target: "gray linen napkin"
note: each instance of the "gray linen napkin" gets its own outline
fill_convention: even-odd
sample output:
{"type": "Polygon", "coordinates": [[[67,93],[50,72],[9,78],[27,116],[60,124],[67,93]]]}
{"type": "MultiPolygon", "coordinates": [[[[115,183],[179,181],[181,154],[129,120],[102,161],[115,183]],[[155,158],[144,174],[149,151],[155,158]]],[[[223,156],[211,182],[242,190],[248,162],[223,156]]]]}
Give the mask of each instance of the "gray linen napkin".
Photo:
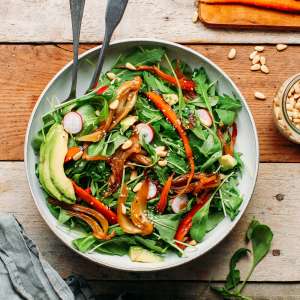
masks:
{"type": "Polygon", "coordinates": [[[20,299],[33,300],[60,300],[95,300],[95,299],[85,280],[79,275],[70,275],[66,283],[60,276],[41,255],[36,244],[26,235],[22,227],[13,215],[0,216],[0,300],[16,300],[20,299]]]}

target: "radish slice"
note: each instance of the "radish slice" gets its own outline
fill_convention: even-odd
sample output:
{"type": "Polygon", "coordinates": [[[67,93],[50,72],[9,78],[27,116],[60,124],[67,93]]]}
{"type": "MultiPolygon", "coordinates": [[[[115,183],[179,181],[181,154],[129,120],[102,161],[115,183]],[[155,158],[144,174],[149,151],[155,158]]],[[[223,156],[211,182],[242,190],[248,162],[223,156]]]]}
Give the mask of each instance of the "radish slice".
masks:
{"type": "Polygon", "coordinates": [[[151,126],[146,124],[147,123],[140,123],[136,125],[137,130],[138,128],[140,141],[141,145],[142,143],[142,137],[144,136],[145,141],[146,143],[150,143],[153,140],[154,136],[154,132],[151,126]]]}
{"type": "Polygon", "coordinates": [[[208,127],[211,127],[213,122],[211,115],[209,114],[207,110],[203,109],[198,109],[200,110],[197,110],[199,118],[202,124],[208,127]]]}
{"type": "Polygon", "coordinates": [[[171,207],[174,213],[178,213],[183,210],[185,210],[187,205],[189,201],[187,196],[186,194],[182,194],[174,198],[171,204],[171,207]]]}
{"type": "MultiPolygon", "coordinates": [[[[155,184],[150,180],[149,181],[149,189],[148,196],[147,200],[153,199],[157,194],[158,189],[157,188],[155,184]]],[[[143,183],[144,181],[145,180],[140,181],[143,183]]]]}
{"type": "Polygon", "coordinates": [[[81,115],[76,112],[72,111],[71,111],[64,116],[63,120],[63,124],[64,130],[68,133],[76,134],[80,132],[81,131],[83,127],[83,123],[81,115]]]}

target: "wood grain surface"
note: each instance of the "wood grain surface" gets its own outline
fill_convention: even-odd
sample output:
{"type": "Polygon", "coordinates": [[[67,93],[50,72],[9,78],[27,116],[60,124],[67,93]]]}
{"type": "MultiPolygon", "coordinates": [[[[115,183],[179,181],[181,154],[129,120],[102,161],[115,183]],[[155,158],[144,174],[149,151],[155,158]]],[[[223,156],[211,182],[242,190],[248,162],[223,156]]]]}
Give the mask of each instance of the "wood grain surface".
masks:
{"type": "MultiPolygon", "coordinates": [[[[140,293],[138,294],[143,296],[142,300],[151,300],[155,299],[160,300],[198,300],[197,296],[199,295],[202,290],[206,286],[207,282],[191,281],[139,281],[138,283],[130,281],[119,281],[117,285],[115,281],[89,281],[90,288],[92,289],[96,296],[96,300],[111,300],[115,299],[126,290],[132,291],[135,290],[140,293]]],[[[242,294],[253,300],[298,300],[299,298],[300,283],[247,283],[244,288],[242,294]]],[[[222,297],[207,288],[200,298],[202,300],[222,300],[222,297]]],[[[224,282],[213,282],[210,286],[224,287],[224,282]]]]}
{"type": "MultiPolygon", "coordinates": [[[[88,280],[125,280],[178,281],[209,281],[213,276],[215,281],[224,281],[228,272],[230,259],[235,251],[244,246],[251,247],[245,240],[245,234],[250,221],[254,215],[260,222],[269,225],[275,235],[270,249],[267,255],[257,267],[251,277],[249,281],[290,282],[300,281],[299,197],[299,186],[300,176],[298,163],[285,164],[269,163],[260,164],[260,168],[257,185],[253,196],[245,213],[235,228],[226,239],[207,254],[182,266],[163,271],[147,273],[127,272],[112,269],[97,265],[83,258],[72,251],[59,241],[57,237],[51,232],[37,210],[30,194],[26,178],[23,162],[0,162],[0,192],[1,214],[13,213],[24,227],[26,232],[38,245],[45,258],[60,274],[65,279],[70,272],[80,273],[88,280]]],[[[251,256],[238,263],[243,279],[251,266],[251,256]]],[[[293,298],[275,298],[279,299],[295,299],[293,298]]]]}
{"type": "MultiPolygon", "coordinates": [[[[123,18],[113,36],[113,40],[133,38],[155,38],[184,43],[293,43],[299,44],[299,36],[297,32],[287,31],[283,34],[279,31],[269,30],[238,29],[208,28],[199,21],[195,25],[192,21],[193,14],[198,8],[198,0],[130,0],[123,18]]],[[[68,43],[72,41],[72,34],[69,1],[65,0],[41,0],[37,1],[19,0],[1,0],[1,19],[5,20],[0,27],[0,43],[19,43],[30,42],[41,43],[58,42],[68,43]]],[[[81,33],[81,42],[88,43],[101,43],[104,36],[104,27],[106,0],[86,0],[81,33]]]]}
{"type": "MultiPolygon", "coordinates": [[[[251,63],[249,56],[254,50],[254,46],[244,45],[189,45],[188,47],[204,55],[218,65],[231,77],[243,94],[249,106],[254,117],[259,136],[260,148],[260,162],[300,162],[300,147],[284,138],[278,131],[273,121],[271,105],[276,91],[287,78],[299,72],[299,63],[295,58],[299,56],[300,48],[292,45],[282,52],[278,52],[274,46],[266,46],[263,54],[266,58],[270,74],[265,74],[259,71],[255,72],[250,71],[251,63]],[[265,102],[255,99],[254,94],[257,90],[267,96],[265,102]],[[237,51],[236,59],[230,61],[227,56],[233,46],[237,51]]],[[[1,56],[0,61],[0,99],[0,125],[0,160],[23,160],[24,139],[27,125],[31,112],[39,96],[48,83],[59,70],[72,59],[72,45],[68,44],[52,45],[0,45],[1,56]]],[[[80,47],[80,54],[90,49],[95,45],[83,44],[80,47]]]]}
{"type": "Polygon", "coordinates": [[[213,4],[199,3],[199,17],[202,23],[207,26],[220,27],[235,28],[233,27],[242,28],[273,29],[282,30],[288,30],[286,29],[296,30],[300,30],[300,15],[296,13],[291,13],[283,11],[270,9],[259,7],[234,4],[213,4]]]}

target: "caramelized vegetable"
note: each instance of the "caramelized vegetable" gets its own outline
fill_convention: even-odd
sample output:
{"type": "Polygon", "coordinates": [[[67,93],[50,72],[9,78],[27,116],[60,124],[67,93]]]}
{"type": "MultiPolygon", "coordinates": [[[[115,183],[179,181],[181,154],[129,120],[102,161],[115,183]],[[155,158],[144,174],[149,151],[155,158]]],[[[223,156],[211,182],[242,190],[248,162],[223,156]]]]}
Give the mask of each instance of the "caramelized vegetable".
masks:
{"type": "Polygon", "coordinates": [[[153,161],[150,157],[146,157],[146,156],[139,154],[135,153],[131,155],[130,156],[128,159],[129,161],[139,164],[143,164],[147,166],[149,166],[153,161]]]}
{"type": "Polygon", "coordinates": [[[106,198],[117,190],[121,184],[123,175],[123,168],[126,161],[132,154],[140,152],[141,148],[139,141],[138,133],[135,127],[136,126],[133,126],[134,128],[132,136],[129,140],[133,141],[132,142],[132,146],[126,150],[122,150],[122,146],[119,147],[115,152],[110,159],[110,163],[111,169],[112,172],[110,176],[108,185],[109,189],[104,194],[104,198],[106,198]]]}
{"type": "Polygon", "coordinates": [[[157,205],[156,208],[156,212],[160,214],[164,214],[163,213],[167,205],[167,200],[168,196],[171,186],[173,177],[175,173],[173,171],[173,173],[169,178],[164,186],[163,190],[161,194],[160,200],[157,205]]]}
{"type": "Polygon", "coordinates": [[[234,146],[236,141],[237,133],[237,127],[235,121],[233,124],[232,136],[226,126],[222,126],[218,128],[217,134],[221,142],[222,143],[223,143],[224,135],[223,137],[222,131],[226,132],[231,139],[231,142],[229,147],[226,141],[224,141],[224,145],[223,147],[225,154],[228,154],[232,156],[233,158],[234,152],[234,146]]]}
{"type": "Polygon", "coordinates": [[[135,225],[126,214],[126,210],[125,206],[129,191],[129,188],[126,183],[124,183],[118,202],[117,214],[120,227],[121,227],[124,232],[132,234],[142,234],[142,229],[136,226],[135,225]]]}
{"type": "Polygon", "coordinates": [[[91,195],[85,191],[85,190],[78,186],[76,184],[73,180],[69,179],[72,183],[76,194],[98,211],[103,214],[110,224],[116,224],[118,223],[117,216],[114,212],[109,209],[102,203],[96,198],[91,195]]]}
{"type": "Polygon", "coordinates": [[[138,228],[142,229],[142,235],[148,235],[153,232],[153,227],[154,229],[153,223],[150,222],[147,216],[147,201],[149,189],[149,180],[146,172],[145,171],[145,176],[146,178],[141,188],[138,192],[134,199],[131,209],[131,218],[133,222],[138,228]]]}
{"type": "MultiPolygon", "coordinates": [[[[106,234],[109,228],[109,225],[107,219],[99,212],[95,210],[82,205],[74,204],[68,204],[64,202],[50,198],[48,198],[47,201],[53,205],[56,206],[60,207],[66,210],[73,210],[79,212],[88,214],[96,218],[100,223],[103,229],[103,234],[106,234]]],[[[109,239],[112,237],[111,235],[104,239],[109,239]]]]}
{"type": "Polygon", "coordinates": [[[146,97],[152,101],[163,113],[171,122],[174,125],[183,141],[184,146],[187,158],[189,159],[191,168],[190,174],[185,190],[184,188],[180,194],[185,192],[186,187],[187,188],[191,181],[194,175],[195,165],[193,155],[191,148],[189,144],[189,140],[186,133],[184,128],[181,123],[181,121],[169,105],[161,96],[156,94],[152,92],[145,92],[146,97]]]}
{"type": "Polygon", "coordinates": [[[65,163],[73,159],[74,155],[75,155],[81,151],[82,151],[80,147],[75,146],[75,147],[68,148],[68,151],[65,158],[64,163],[65,163]]]}

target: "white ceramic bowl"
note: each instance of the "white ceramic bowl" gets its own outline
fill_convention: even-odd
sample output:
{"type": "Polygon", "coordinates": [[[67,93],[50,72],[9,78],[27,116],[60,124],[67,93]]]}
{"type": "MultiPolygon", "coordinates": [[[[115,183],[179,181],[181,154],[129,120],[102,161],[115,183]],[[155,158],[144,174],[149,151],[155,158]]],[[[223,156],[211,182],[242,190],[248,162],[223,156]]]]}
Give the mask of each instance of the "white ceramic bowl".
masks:
{"type": "MultiPolygon", "coordinates": [[[[225,72],[205,57],[189,48],[174,43],[158,40],[134,39],[136,40],[126,40],[112,43],[108,49],[103,69],[104,72],[108,71],[120,53],[125,54],[136,45],[145,48],[162,46],[167,48],[168,57],[173,59],[178,57],[189,64],[192,68],[203,66],[211,80],[219,79],[216,85],[218,93],[230,95],[234,92],[241,101],[243,105],[236,117],[238,132],[235,150],[243,153],[243,159],[252,173],[251,178],[245,167],[240,182],[239,189],[244,196],[244,200],[240,208],[240,213],[233,222],[227,217],[213,230],[206,235],[202,242],[197,245],[198,251],[187,250],[189,257],[178,258],[176,254],[170,253],[165,255],[166,261],[162,263],[149,264],[132,262],[128,256],[112,256],[95,253],[90,254],[78,252],[71,244],[71,240],[80,236],[71,232],[64,232],[55,227],[59,223],[48,209],[44,197],[44,192],[41,188],[35,173],[35,165],[38,161],[38,156],[34,155],[32,142],[35,135],[41,128],[40,117],[50,110],[47,98],[51,99],[54,94],[61,100],[66,99],[70,91],[72,71],[72,61],[67,65],[55,76],[44,90],[34,108],[28,126],[25,144],[25,165],[30,189],[36,205],[42,216],[50,228],[62,242],[80,255],[96,263],[123,270],[134,271],[152,271],[165,269],[183,264],[204,254],[223,240],[235,226],[244,212],[251,198],[257,178],[259,159],[259,147],[257,133],[253,118],[246,102],[241,93],[225,72]]],[[[91,49],[80,56],[77,95],[83,95],[89,85],[94,69],[84,58],[96,63],[101,46],[91,49]]]]}

